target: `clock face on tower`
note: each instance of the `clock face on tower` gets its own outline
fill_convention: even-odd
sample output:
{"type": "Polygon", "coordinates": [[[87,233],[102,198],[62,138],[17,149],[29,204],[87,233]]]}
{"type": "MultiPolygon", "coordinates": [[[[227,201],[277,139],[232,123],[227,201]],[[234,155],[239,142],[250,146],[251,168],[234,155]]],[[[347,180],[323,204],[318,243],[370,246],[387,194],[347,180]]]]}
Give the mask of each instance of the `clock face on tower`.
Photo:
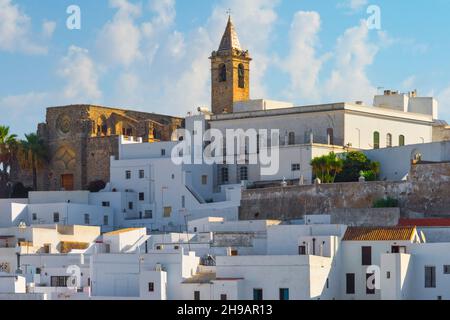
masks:
{"type": "Polygon", "coordinates": [[[57,128],[62,134],[66,134],[70,132],[71,122],[71,120],[69,116],[65,115],[62,115],[58,117],[57,124],[57,128]]]}

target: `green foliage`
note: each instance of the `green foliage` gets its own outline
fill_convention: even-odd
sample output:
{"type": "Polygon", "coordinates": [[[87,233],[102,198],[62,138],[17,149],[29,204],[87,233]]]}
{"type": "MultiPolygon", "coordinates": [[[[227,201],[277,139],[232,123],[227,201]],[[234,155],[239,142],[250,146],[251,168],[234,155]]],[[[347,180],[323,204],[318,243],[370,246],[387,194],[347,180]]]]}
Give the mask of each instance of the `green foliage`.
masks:
{"type": "Polygon", "coordinates": [[[361,152],[354,151],[344,154],[344,162],[342,171],[336,176],[336,182],[357,182],[362,174],[366,179],[366,181],[373,181],[377,180],[380,170],[380,165],[378,162],[374,162],[367,158],[367,156],[361,152]]]}
{"type": "Polygon", "coordinates": [[[314,158],[311,162],[312,169],[314,175],[318,178],[324,183],[334,183],[337,175],[342,171],[343,167],[343,160],[337,156],[333,151],[330,154],[319,157],[314,158]]]}
{"type": "Polygon", "coordinates": [[[379,199],[373,202],[373,208],[395,208],[399,206],[399,204],[398,200],[390,197],[385,198],[379,199]]]}
{"type": "Polygon", "coordinates": [[[33,190],[37,192],[37,170],[43,167],[44,163],[47,162],[48,153],[47,152],[47,148],[43,139],[41,139],[36,133],[25,134],[25,140],[20,141],[19,156],[19,160],[23,169],[31,169],[33,174],[33,190]]]}
{"type": "Polygon", "coordinates": [[[87,191],[88,190],[93,193],[97,193],[106,188],[106,184],[104,181],[100,180],[95,180],[97,181],[91,181],[87,187],[87,191]]]}

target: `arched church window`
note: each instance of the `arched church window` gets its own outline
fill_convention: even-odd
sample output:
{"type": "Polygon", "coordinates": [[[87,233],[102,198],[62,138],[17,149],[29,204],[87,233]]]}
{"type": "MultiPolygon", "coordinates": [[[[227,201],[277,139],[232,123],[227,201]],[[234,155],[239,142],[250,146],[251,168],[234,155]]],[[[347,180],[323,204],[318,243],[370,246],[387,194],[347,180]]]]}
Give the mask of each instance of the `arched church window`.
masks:
{"type": "Polygon", "coordinates": [[[245,88],[245,71],[244,66],[243,64],[239,64],[238,69],[238,84],[239,88],[245,88]]]}
{"type": "Polygon", "coordinates": [[[328,128],[327,131],[327,144],[330,145],[334,145],[334,132],[333,128],[328,128]]]}
{"type": "Polygon", "coordinates": [[[405,137],[404,135],[400,135],[399,138],[399,146],[405,146],[405,137]]]}
{"type": "Polygon", "coordinates": [[[392,147],[392,134],[388,133],[386,137],[386,147],[388,147],[388,148],[392,147]]]}
{"type": "Polygon", "coordinates": [[[225,64],[221,64],[219,67],[219,82],[226,82],[227,78],[227,73],[226,66],[225,64]]]}
{"type": "Polygon", "coordinates": [[[373,143],[374,149],[379,149],[380,147],[380,133],[376,131],[375,133],[374,131],[373,138],[373,143]]]}

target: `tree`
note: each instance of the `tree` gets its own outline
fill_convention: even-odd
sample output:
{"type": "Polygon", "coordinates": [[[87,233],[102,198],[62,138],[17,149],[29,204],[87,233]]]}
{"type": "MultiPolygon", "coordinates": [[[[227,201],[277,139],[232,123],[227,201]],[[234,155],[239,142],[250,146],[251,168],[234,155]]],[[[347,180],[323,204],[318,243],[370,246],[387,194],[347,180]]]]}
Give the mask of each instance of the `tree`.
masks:
{"type": "Polygon", "coordinates": [[[366,179],[366,181],[372,181],[377,180],[380,170],[380,166],[379,162],[374,162],[367,158],[367,156],[361,152],[353,151],[344,154],[344,161],[343,170],[336,177],[336,182],[357,182],[362,174],[366,179]]]}
{"type": "Polygon", "coordinates": [[[6,192],[10,178],[10,171],[12,162],[14,158],[15,152],[17,148],[17,136],[14,134],[10,134],[10,128],[6,126],[0,126],[0,197],[7,197],[6,192]]]}
{"type": "Polygon", "coordinates": [[[90,182],[88,186],[87,185],[87,190],[88,190],[93,193],[96,193],[104,189],[105,189],[106,185],[107,184],[103,181],[101,180],[98,180],[90,182]]]}
{"type": "Polygon", "coordinates": [[[47,160],[47,150],[46,146],[44,142],[38,135],[34,133],[24,135],[26,139],[20,142],[20,160],[21,164],[24,169],[31,169],[33,176],[33,190],[36,191],[37,189],[37,170],[43,167],[44,164],[47,160]]]}
{"type": "Polygon", "coordinates": [[[314,158],[311,162],[312,169],[314,175],[318,178],[324,183],[334,183],[337,175],[342,171],[343,165],[343,160],[338,157],[333,151],[330,154],[319,157],[314,158]]]}

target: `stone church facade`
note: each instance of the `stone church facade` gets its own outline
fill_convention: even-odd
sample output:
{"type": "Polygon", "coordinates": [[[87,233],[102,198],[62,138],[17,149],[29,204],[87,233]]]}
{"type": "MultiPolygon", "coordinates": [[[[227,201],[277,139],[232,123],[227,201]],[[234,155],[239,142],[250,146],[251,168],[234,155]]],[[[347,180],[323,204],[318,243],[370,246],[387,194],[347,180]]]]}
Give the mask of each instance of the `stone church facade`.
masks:
{"type": "MultiPolygon", "coordinates": [[[[48,163],[38,171],[38,190],[81,190],[86,189],[90,182],[101,180],[106,183],[109,181],[110,169],[110,156],[118,156],[118,146],[119,138],[122,134],[127,137],[140,138],[145,142],[169,141],[174,130],[184,126],[183,119],[164,115],[90,105],[73,105],[67,106],[47,108],[46,122],[38,125],[38,134],[45,142],[48,148],[48,163]]],[[[12,175],[14,181],[23,183],[27,186],[32,184],[32,178],[30,172],[23,171],[16,167],[12,175]]]]}

